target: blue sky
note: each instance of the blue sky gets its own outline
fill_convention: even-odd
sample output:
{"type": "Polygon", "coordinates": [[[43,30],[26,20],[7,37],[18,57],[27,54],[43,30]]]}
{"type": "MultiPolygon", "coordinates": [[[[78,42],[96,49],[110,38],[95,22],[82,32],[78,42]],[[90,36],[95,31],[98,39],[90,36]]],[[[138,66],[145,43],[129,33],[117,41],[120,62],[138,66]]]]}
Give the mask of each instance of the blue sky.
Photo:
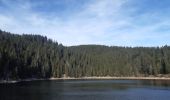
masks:
{"type": "Polygon", "coordinates": [[[19,34],[27,33],[28,34],[40,34],[47,37],[59,42],[66,46],[86,44],[97,44],[113,46],[157,46],[170,45],[170,0],[0,0],[0,29],[14,33],[19,34]]]}

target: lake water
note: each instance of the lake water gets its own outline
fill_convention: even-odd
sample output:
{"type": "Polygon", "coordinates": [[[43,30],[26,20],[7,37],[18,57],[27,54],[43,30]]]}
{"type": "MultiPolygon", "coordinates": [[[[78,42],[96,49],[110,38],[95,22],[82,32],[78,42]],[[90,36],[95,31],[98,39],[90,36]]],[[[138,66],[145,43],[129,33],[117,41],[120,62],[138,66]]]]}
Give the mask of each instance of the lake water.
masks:
{"type": "Polygon", "coordinates": [[[48,81],[38,81],[22,82],[11,84],[0,84],[0,100],[170,100],[170,81],[150,80],[54,80],[48,81]]]}

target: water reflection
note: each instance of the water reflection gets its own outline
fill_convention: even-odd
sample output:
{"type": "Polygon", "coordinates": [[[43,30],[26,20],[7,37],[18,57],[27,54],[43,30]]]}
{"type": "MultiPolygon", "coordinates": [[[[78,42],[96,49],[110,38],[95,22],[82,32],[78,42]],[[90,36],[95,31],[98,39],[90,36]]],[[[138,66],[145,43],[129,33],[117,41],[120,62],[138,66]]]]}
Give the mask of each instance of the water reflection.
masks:
{"type": "Polygon", "coordinates": [[[170,85],[170,81],[166,80],[148,80],[150,81],[146,80],[140,81],[140,83],[144,85],[154,86],[165,87],[169,87],[170,85]]]}
{"type": "Polygon", "coordinates": [[[26,82],[22,82],[14,84],[0,84],[0,100],[167,100],[170,96],[170,81],[160,80],[55,80],[53,81],[40,81],[26,82]]]}

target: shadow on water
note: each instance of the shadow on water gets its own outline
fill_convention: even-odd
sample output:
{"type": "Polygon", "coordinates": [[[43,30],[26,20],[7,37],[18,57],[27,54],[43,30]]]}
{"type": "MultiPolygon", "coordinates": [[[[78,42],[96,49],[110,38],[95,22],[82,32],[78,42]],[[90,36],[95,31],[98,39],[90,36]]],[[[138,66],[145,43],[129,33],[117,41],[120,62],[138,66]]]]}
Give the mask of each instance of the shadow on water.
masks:
{"type": "Polygon", "coordinates": [[[56,82],[50,81],[39,81],[21,82],[13,84],[0,84],[0,91],[1,97],[0,95],[0,100],[49,100],[49,98],[53,98],[54,97],[58,100],[63,90],[63,79],[62,81],[61,79],[59,84],[54,83],[56,82]]]}
{"type": "Polygon", "coordinates": [[[0,84],[0,100],[167,100],[167,98],[170,98],[170,81],[160,80],[51,80],[53,81],[48,80],[46,81],[39,81],[21,82],[13,84],[0,84]]]}

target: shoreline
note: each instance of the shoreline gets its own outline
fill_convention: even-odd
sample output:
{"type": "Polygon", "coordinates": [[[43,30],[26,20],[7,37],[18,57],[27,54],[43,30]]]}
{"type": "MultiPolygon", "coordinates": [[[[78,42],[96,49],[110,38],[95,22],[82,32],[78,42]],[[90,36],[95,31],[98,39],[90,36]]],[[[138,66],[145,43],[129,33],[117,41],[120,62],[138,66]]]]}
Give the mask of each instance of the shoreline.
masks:
{"type": "Polygon", "coordinates": [[[51,77],[53,78],[35,79],[37,78],[26,79],[20,80],[22,79],[18,80],[0,80],[0,84],[7,83],[14,83],[23,82],[34,81],[49,80],[94,80],[92,79],[97,80],[170,80],[170,77],[111,77],[107,76],[109,77],[81,77],[77,78],[73,77],[67,77],[57,78],[51,77]]]}
{"type": "Polygon", "coordinates": [[[104,80],[170,80],[170,77],[82,77],[78,78],[70,77],[65,77],[61,78],[49,78],[49,80],[82,80],[80,79],[84,80],[88,79],[86,80],[90,79],[94,79],[101,80],[99,79],[104,80]]]}

